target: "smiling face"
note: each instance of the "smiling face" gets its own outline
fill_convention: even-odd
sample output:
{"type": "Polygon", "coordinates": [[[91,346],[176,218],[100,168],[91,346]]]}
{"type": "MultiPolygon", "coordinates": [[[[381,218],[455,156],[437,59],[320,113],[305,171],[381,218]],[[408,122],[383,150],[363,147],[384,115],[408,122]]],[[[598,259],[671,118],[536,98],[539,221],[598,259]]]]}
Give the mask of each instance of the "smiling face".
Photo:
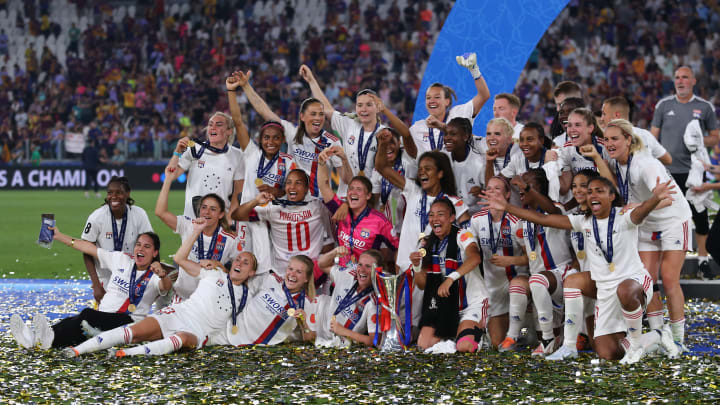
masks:
{"type": "Polygon", "coordinates": [[[386,162],[395,162],[400,151],[400,143],[399,139],[394,136],[389,130],[385,129],[379,131],[378,138],[385,138],[389,140],[386,146],[386,162]]]}
{"type": "MultiPolygon", "coordinates": [[[[304,289],[309,279],[308,274],[308,270],[302,261],[292,258],[291,258],[286,269],[284,280],[286,286],[290,292],[295,293],[304,289]]],[[[313,272],[311,268],[309,272],[313,272]]]]}
{"type": "Polygon", "coordinates": [[[504,127],[498,124],[494,123],[490,123],[487,127],[486,134],[486,141],[488,148],[492,148],[497,149],[503,156],[508,148],[512,141],[512,134],[508,134],[504,132],[504,127]]]}
{"type": "Polygon", "coordinates": [[[268,126],[261,132],[260,139],[261,147],[264,152],[268,158],[273,156],[280,151],[281,146],[285,141],[284,133],[281,129],[276,126],[268,126]]]}
{"type": "Polygon", "coordinates": [[[375,124],[377,121],[377,106],[373,98],[368,94],[362,94],[357,97],[356,101],[355,110],[358,116],[358,118],[362,124],[375,124]]]}
{"type": "Polygon", "coordinates": [[[364,183],[360,180],[354,179],[348,186],[347,195],[347,199],[349,207],[353,212],[357,212],[359,214],[367,206],[368,202],[372,196],[371,192],[366,187],[364,183]]]}
{"type": "Polygon", "coordinates": [[[498,178],[494,177],[489,179],[485,192],[491,197],[499,196],[503,198],[506,202],[510,197],[510,192],[507,188],[506,183],[498,178]]]}
{"type": "Polygon", "coordinates": [[[454,125],[447,125],[446,130],[444,137],[444,142],[446,150],[451,153],[457,149],[464,149],[470,134],[465,134],[458,128],[454,125]]]}
{"type": "Polygon", "coordinates": [[[606,184],[601,181],[595,180],[591,180],[588,186],[588,201],[592,214],[599,218],[603,218],[608,217],[615,196],[607,186],[606,184]]]}
{"type": "Polygon", "coordinates": [[[287,195],[287,200],[295,202],[304,200],[308,190],[307,177],[303,178],[303,173],[295,172],[291,172],[288,176],[286,180],[285,187],[285,191],[287,195]]]}
{"type": "Polygon", "coordinates": [[[255,274],[255,260],[252,254],[248,252],[240,252],[235,258],[232,263],[231,269],[229,273],[231,281],[236,285],[242,284],[255,274]]]}
{"type": "Polygon", "coordinates": [[[568,118],[568,124],[566,130],[569,138],[573,146],[577,147],[592,143],[592,139],[591,134],[594,129],[593,125],[587,123],[582,115],[574,113],[571,113],[568,118]]]}
{"type": "Polygon", "coordinates": [[[211,145],[215,147],[224,147],[232,133],[232,131],[226,118],[218,114],[215,114],[209,119],[206,131],[207,138],[211,145]]]}
{"type": "Polygon", "coordinates": [[[371,286],[371,278],[375,267],[379,265],[375,262],[375,258],[370,255],[366,254],[361,254],[358,260],[356,279],[358,282],[358,291],[362,291],[367,288],[371,286]]]}
{"type": "Polygon", "coordinates": [[[420,184],[420,187],[425,191],[431,190],[437,187],[443,176],[443,174],[438,168],[432,158],[427,157],[420,160],[418,168],[417,178],[420,184]]]}
{"type": "Polygon", "coordinates": [[[118,215],[122,215],[125,211],[127,201],[129,194],[122,185],[121,183],[117,182],[110,182],[107,187],[107,196],[105,201],[109,206],[114,214],[118,215]]]}
{"type": "Polygon", "coordinates": [[[140,235],[136,241],[133,252],[134,259],[138,269],[146,270],[153,261],[158,254],[158,251],[154,245],[153,240],[147,235],[140,235]]]}
{"type": "Polygon", "coordinates": [[[325,120],[325,116],[322,104],[318,102],[309,102],[305,107],[305,111],[300,113],[300,119],[305,125],[306,132],[311,138],[319,135],[325,120]]]}
{"type": "Polygon", "coordinates": [[[521,131],[519,138],[519,146],[525,157],[529,160],[534,162],[539,160],[541,156],[543,145],[542,141],[538,135],[537,131],[533,129],[525,129],[521,131]]]}
{"type": "Polygon", "coordinates": [[[455,216],[447,206],[445,203],[437,203],[432,205],[429,214],[429,221],[433,234],[439,238],[442,239],[449,234],[452,225],[455,220],[455,216]]]}
{"type": "Polygon", "coordinates": [[[568,103],[566,104],[560,104],[560,107],[558,111],[558,118],[561,124],[566,131],[567,131],[568,122],[568,118],[570,114],[574,108],[574,106],[568,103]]]}
{"type": "Polygon", "coordinates": [[[605,147],[610,157],[617,160],[621,163],[625,163],[627,161],[630,151],[630,147],[632,140],[632,138],[623,133],[620,128],[611,126],[606,129],[605,136],[605,147]]]}
{"type": "Polygon", "coordinates": [[[587,209],[588,183],[588,177],[582,174],[574,175],[571,186],[571,190],[574,197],[577,202],[583,209],[587,209]]]}
{"type": "Polygon", "coordinates": [[[206,221],[205,230],[215,230],[220,220],[225,214],[225,212],[218,201],[213,197],[205,197],[201,202],[199,213],[199,217],[204,218],[206,221]]]}
{"type": "Polygon", "coordinates": [[[442,87],[437,86],[428,88],[425,99],[426,104],[426,108],[430,115],[432,115],[439,119],[443,119],[447,109],[449,107],[451,100],[445,97],[445,93],[442,87]]]}

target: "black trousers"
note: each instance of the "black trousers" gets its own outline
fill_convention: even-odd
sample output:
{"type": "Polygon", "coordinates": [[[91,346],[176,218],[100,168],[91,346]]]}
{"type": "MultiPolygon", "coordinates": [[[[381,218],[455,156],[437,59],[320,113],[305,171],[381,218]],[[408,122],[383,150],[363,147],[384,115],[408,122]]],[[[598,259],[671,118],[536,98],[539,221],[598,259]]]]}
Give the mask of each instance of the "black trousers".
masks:
{"type": "Polygon", "coordinates": [[[716,263],[720,264],[720,213],[716,214],[716,215],[712,225],[710,229],[706,243],[706,247],[710,255],[716,263]]]}
{"type": "MultiPolygon", "coordinates": [[[[706,209],[702,212],[697,212],[691,203],[690,206],[692,212],[692,216],[695,226],[695,233],[701,235],[708,235],[709,229],[708,210],[706,209]]],[[[676,174],[671,174],[677,183],[683,195],[687,192],[687,188],[684,183],[687,181],[688,173],[674,173],[676,174]]]]}
{"type": "Polygon", "coordinates": [[[93,189],[95,193],[97,193],[99,189],[97,180],[98,170],[96,169],[85,169],[86,176],[86,180],[84,190],[89,190],[92,182],[93,189]]]}
{"type": "Polygon", "coordinates": [[[129,315],[122,313],[114,313],[102,312],[89,308],[85,308],[80,314],[63,319],[52,327],[55,336],[51,347],[58,348],[77,345],[88,339],[82,332],[81,323],[84,319],[90,325],[103,331],[109,330],[135,322],[129,315]]]}

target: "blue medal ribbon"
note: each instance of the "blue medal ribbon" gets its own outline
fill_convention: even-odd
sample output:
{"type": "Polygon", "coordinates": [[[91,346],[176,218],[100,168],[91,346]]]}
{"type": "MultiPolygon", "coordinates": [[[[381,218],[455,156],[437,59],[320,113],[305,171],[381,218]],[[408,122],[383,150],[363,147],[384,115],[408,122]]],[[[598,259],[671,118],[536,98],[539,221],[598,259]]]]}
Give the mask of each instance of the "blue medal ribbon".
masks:
{"type": "Polygon", "coordinates": [[[503,213],[500,223],[498,235],[497,240],[494,236],[494,229],[493,225],[492,216],[488,210],[488,219],[490,238],[490,244],[492,253],[495,254],[497,251],[500,239],[503,239],[502,232],[502,228],[506,218],[506,212],[503,213]]]}
{"type": "Polygon", "coordinates": [[[360,214],[357,218],[352,218],[352,212],[350,213],[351,221],[350,233],[348,241],[349,245],[350,254],[353,255],[354,239],[354,232],[356,227],[363,219],[369,215],[370,211],[370,207],[366,206],[364,210],[360,214]]]}
{"type": "Polygon", "coordinates": [[[128,219],[128,208],[126,205],[125,211],[123,215],[121,227],[119,234],[118,231],[116,221],[114,216],[112,210],[108,204],[110,212],[110,217],[112,228],[113,244],[114,246],[113,251],[123,251],[123,246],[126,230],[128,219]]]}
{"type": "MultiPolygon", "coordinates": [[[[149,268],[145,271],[144,275],[136,282],[137,264],[134,264],[131,272],[128,289],[129,297],[129,303],[137,307],[143,296],[149,280],[152,277],[153,273],[149,268]]],[[[130,311],[125,311],[128,313],[130,311]]]]}
{"type": "MultiPolygon", "coordinates": [[[[438,274],[442,273],[440,266],[440,256],[442,252],[446,251],[447,246],[449,241],[449,237],[447,235],[443,240],[435,244],[434,247],[432,257],[432,264],[431,273],[438,273],[438,274]]],[[[447,267],[446,270],[447,273],[447,267]]]]}
{"type": "Polygon", "coordinates": [[[242,285],[243,289],[243,293],[239,307],[236,306],[234,291],[234,287],[228,273],[227,278],[230,299],[232,306],[232,325],[236,327],[237,321],[237,317],[243,310],[246,305],[248,294],[248,288],[246,284],[242,285]]]}
{"type": "Polygon", "coordinates": [[[592,221],[593,225],[593,231],[596,243],[599,249],[600,249],[608,264],[612,263],[613,259],[613,247],[612,234],[615,217],[615,207],[612,207],[608,220],[606,250],[603,250],[601,244],[597,221],[597,218],[593,215],[592,221]]]}
{"type": "MultiPolygon", "coordinates": [[[[429,213],[427,210],[427,193],[423,190],[423,195],[421,201],[420,223],[421,227],[420,228],[420,232],[423,232],[429,221],[429,213]]],[[[444,193],[441,190],[436,197],[436,199],[445,197],[444,193]]]]}
{"type": "Polygon", "coordinates": [[[358,287],[358,283],[359,282],[355,281],[352,287],[339,303],[336,309],[333,314],[337,315],[357,302],[361,299],[369,294],[374,290],[371,286],[367,288],[356,295],[353,296],[358,287]]]}
{"type": "Polygon", "coordinates": [[[530,248],[531,252],[534,252],[536,243],[535,236],[537,233],[537,229],[538,225],[536,224],[532,224],[532,227],[530,221],[525,221],[525,226],[526,232],[528,237],[527,238],[530,245],[530,248]]]}
{"type": "Polygon", "coordinates": [[[217,154],[222,154],[228,152],[229,148],[229,144],[228,146],[227,142],[223,148],[217,148],[210,145],[209,141],[197,141],[196,139],[195,143],[201,145],[200,149],[196,152],[195,147],[190,147],[191,154],[195,159],[199,159],[204,153],[205,149],[207,149],[217,154]]]}
{"type": "MultiPolygon", "coordinates": [[[[438,141],[437,145],[436,145],[434,137],[433,128],[429,127],[428,127],[429,131],[429,138],[431,149],[431,150],[442,149],[444,145],[443,140],[444,142],[444,133],[443,131],[439,131],[438,141]]],[[[446,112],[443,122],[444,123],[446,122],[449,114],[449,112],[446,112]]]]}
{"type": "Polygon", "coordinates": [[[265,160],[265,154],[261,152],[261,157],[259,161],[258,168],[256,172],[257,178],[262,179],[266,175],[267,175],[272,167],[278,159],[281,154],[279,152],[274,155],[272,159],[270,159],[266,165],[264,164],[265,160]]]}
{"type": "Polygon", "coordinates": [[[616,177],[620,192],[626,205],[629,201],[629,189],[630,167],[633,155],[632,153],[628,156],[627,167],[625,178],[623,179],[619,165],[617,161],[615,161],[616,177]]]}
{"type": "MultiPolygon", "coordinates": [[[[390,194],[394,186],[393,184],[383,177],[381,181],[381,200],[382,204],[386,204],[388,200],[390,194]]],[[[404,177],[405,173],[404,167],[402,165],[402,157],[401,152],[403,151],[398,150],[398,155],[393,165],[393,170],[399,174],[404,177]]]]}
{"type": "Polygon", "coordinates": [[[274,199],[271,201],[273,205],[280,205],[284,208],[288,206],[303,206],[309,204],[309,201],[301,200],[303,201],[292,201],[285,199],[274,199]]]}
{"type": "Polygon", "coordinates": [[[511,152],[513,144],[510,144],[507,148],[502,166],[502,167],[498,168],[497,165],[497,160],[496,158],[493,162],[496,171],[500,171],[505,168],[508,164],[510,160],[511,154],[511,152]]]}
{"type": "Polygon", "coordinates": [[[203,233],[200,234],[197,240],[197,254],[198,260],[208,259],[209,260],[220,260],[222,257],[214,258],[213,252],[215,248],[217,241],[218,234],[221,227],[218,225],[215,229],[206,255],[204,248],[203,233]]]}
{"type": "Polygon", "coordinates": [[[291,308],[298,309],[296,308],[304,309],[305,293],[304,289],[298,294],[300,294],[298,298],[299,303],[296,303],[292,295],[292,294],[286,286],[283,281],[282,287],[287,299],[288,303],[291,308]]]}
{"type": "Polygon", "coordinates": [[[368,154],[376,132],[379,127],[379,121],[375,127],[371,134],[367,143],[363,147],[364,139],[364,128],[361,126],[360,130],[358,148],[358,154],[359,170],[364,172],[366,165],[368,154]]]}
{"type": "MultiPolygon", "coordinates": [[[[544,147],[543,146],[541,156],[539,162],[538,168],[542,168],[543,167],[546,153],[546,148],[544,147]]],[[[530,171],[530,167],[529,163],[530,163],[526,157],[525,159],[525,163],[526,171],[530,171]]]]}
{"type": "Polygon", "coordinates": [[[584,249],[584,236],[582,232],[574,232],[577,234],[578,238],[578,251],[583,251],[584,249]]]}

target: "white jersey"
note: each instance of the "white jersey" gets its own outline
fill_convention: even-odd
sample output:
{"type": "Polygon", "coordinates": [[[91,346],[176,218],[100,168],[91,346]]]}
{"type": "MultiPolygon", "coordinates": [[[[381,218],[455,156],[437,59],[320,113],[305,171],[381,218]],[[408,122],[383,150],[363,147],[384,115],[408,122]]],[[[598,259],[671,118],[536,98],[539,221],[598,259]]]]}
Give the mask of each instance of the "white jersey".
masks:
{"type": "Polygon", "coordinates": [[[514,235],[524,246],[529,258],[529,268],[530,274],[534,274],[544,271],[550,271],[554,269],[564,270],[564,266],[568,264],[572,261],[572,254],[570,250],[569,235],[567,230],[537,225],[522,219],[521,224],[522,232],[519,232],[514,235]],[[528,236],[533,236],[531,246],[531,238],[528,236]],[[534,255],[535,260],[531,260],[534,255]]]}
{"type": "MultiPolygon", "coordinates": [[[[216,245],[212,246],[214,236],[209,236],[202,233],[201,235],[203,243],[203,258],[216,260],[224,264],[234,259],[242,248],[241,244],[236,240],[234,235],[220,228],[217,233],[215,244],[216,245]]],[[[189,276],[184,270],[179,273],[178,280],[173,284],[174,298],[174,302],[179,302],[190,297],[197,287],[199,282],[199,278],[189,276]]],[[[192,221],[189,217],[183,216],[178,216],[175,233],[179,234],[183,242],[192,235],[193,231],[192,221]]],[[[187,259],[197,263],[200,261],[198,241],[194,242],[187,259]]]]}
{"type": "Polygon", "coordinates": [[[476,203],[481,200],[470,192],[473,187],[484,188],[485,178],[485,161],[484,156],[476,152],[471,147],[470,152],[464,161],[460,162],[453,160],[451,155],[450,157],[451,164],[453,169],[458,196],[468,206],[470,216],[478,211],[482,208],[476,203]]]}
{"type": "Polygon", "coordinates": [[[293,256],[300,254],[306,255],[313,259],[317,259],[324,245],[323,241],[330,230],[329,218],[323,203],[320,199],[311,199],[304,205],[292,205],[285,207],[279,204],[269,204],[264,207],[258,205],[251,214],[251,221],[267,221],[270,225],[270,235],[273,246],[273,268],[279,275],[284,275],[289,259],[293,256]]]}
{"type": "MultiPolygon", "coordinates": [[[[653,196],[652,191],[655,187],[657,178],[662,182],[671,181],[671,185],[675,185],[675,190],[680,190],[676,182],[668,173],[664,165],[657,160],[644,153],[633,154],[630,163],[630,174],[628,184],[629,194],[628,203],[641,203],[653,196]]],[[[680,226],[681,223],[690,219],[692,215],[689,204],[681,192],[672,196],[674,200],[669,207],[651,210],[641,226],[643,230],[654,231],[666,229],[673,224],[680,226]]],[[[618,169],[622,180],[618,179],[618,190],[622,193],[623,184],[626,180],[628,169],[627,165],[620,165],[613,159],[610,163],[611,170],[618,174],[618,169]]]]}
{"type": "Polygon", "coordinates": [[[659,158],[667,153],[667,151],[658,141],[652,133],[644,129],[637,127],[633,126],[633,130],[634,134],[638,136],[643,142],[644,146],[653,158],[659,159],[659,158]]]}
{"type": "MultiPolygon", "coordinates": [[[[255,181],[258,177],[258,173],[266,168],[260,168],[261,159],[264,167],[271,162],[263,157],[263,152],[254,142],[250,141],[247,146],[244,152],[244,177],[247,181],[242,191],[241,199],[240,203],[243,204],[252,200],[257,196],[258,190],[255,181]]],[[[285,182],[289,172],[297,168],[292,155],[280,152],[277,159],[268,169],[262,178],[263,184],[280,189],[284,191],[285,182]]]]}
{"type": "Polygon", "coordinates": [[[544,163],[544,158],[536,162],[531,162],[527,159],[523,153],[511,155],[510,161],[506,167],[502,169],[500,173],[506,178],[511,179],[517,175],[520,175],[526,172],[530,169],[534,169],[542,167],[541,163],[544,163]]]}
{"type": "MultiPolygon", "coordinates": [[[[432,137],[432,141],[435,146],[435,150],[444,150],[444,143],[440,141],[440,131],[436,129],[432,129],[427,126],[426,119],[422,119],[415,122],[409,129],[418,151],[417,158],[419,159],[421,155],[425,152],[433,150],[430,138],[432,137]]],[[[453,118],[460,117],[469,119],[472,123],[474,112],[474,108],[472,100],[453,107],[447,112],[447,116],[444,122],[449,123],[453,118]]]]}
{"type": "MultiPolygon", "coordinates": [[[[597,171],[597,167],[594,161],[582,155],[574,145],[569,140],[564,146],[557,151],[558,155],[558,162],[562,171],[571,171],[573,175],[584,169],[591,169],[597,171]]],[[[609,156],[604,146],[598,141],[597,145],[600,149],[601,155],[605,161],[609,161],[609,156]]]]}
{"type": "MultiPolygon", "coordinates": [[[[504,156],[499,156],[494,160],[493,165],[493,175],[500,175],[505,168],[509,165],[513,157],[518,155],[524,158],[524,156],[522,152],[517,144],[513,143],[508,148],[504,156]]],[[[488,148],[486,138],[482,138],[482,139],[476,142],[476,146],[481,153],[483,155],[486,155],[488,148]]],[[[485,156],[482,158],[486,160],[485,156]]]]}
{"type": "MultiPolygon", "coordinates": [[[[579,271],[589,271],[588,264],[587,252],[585,250],[587,249],[587,245],[585,241],[585,236],[582,232],[570,231],[570,240],[573,250],[574,251],[580,267],[579,271]]],[[[576,214],[580,214],[579,207],[576,207],[567,212],[567,215],[576,214]]]]}
{"type": "Polygon", "coordinates": [[[97,252],[99,261],[102,266],[111,270],[112,274],[109,282],[105,285],[106,293],[98,306],[98,311],[109,313],[123,313],[129,310],[131,288],[135,296],[141,295],[141,300],[136,304],[136,309],[130,315],[134,321],[142,320],[148,314],[153,303],[162,294],[159,285],[160,279],[149,270],[143,271],[136,271],[134,287],[130,285],[130,280],[135,263],[131,255],[121,252],[108,251],[98,247],[97,252]]]}
{"type": "MultiPolygon", "coordinates": [[[[298,326],[297,318],[287,316],[287,311],[291,306],[287,298],[285,291],[282,287],[283,279],[273,273],[263,278],[263,283],[258,292],[249,297],[245,308],[238,318],[237,323],[239,330],[238,334],[231,334],[227,336],[231,344],[235,345],[250,344],[258,344],[273,345],[281,343],[287,339],[298,326]]],[[[302,307],[309,308],[312,301],[305,297],[302,307]]],[[[297,304],[303,294],[297,293],[291,296],[297,304]]]]}
{"type": "MultiPolygon", "coordinates": [[[[110,251],[114,251],[114,241],[112,221],[115,220],[118,236],[122,231],[122,219],[118,220],[113,217],[109,206],[104,205],[92,212],[88,218],[81,236],[82,239],[94,243],[101,248],[110,251]]],[[[139,234],[153,231],[151,224],[146,213],[141,207],[128,205],[126,207],[127,219],[124,237],[122,244],[122,252],[129,254],[133,253],[136,240],[139,234]]],[[[100,266],[98,260],[94,259],[98,277],[103,285],[107,285],[111,272],[109,268],[104,268],[100,266]]]]}
{"type": "Polygon", "coordinates": [[[607,251],[607,234],[609,218],[597,220],[600,247],[594,236],[592,216],[578,215],[569,215],[568,219],[572,225],[572,231],[582,232],[585,238],[587,257],[587,267],[591,274],[591,278],[597,283],[598,300],[605,298],[601,293],[605,292],[614,294],[617,286],[623,281],[635,275],[645,273],[644,265],[641,260],[636,247],[638,242],[638,226],[631,221],[631,210],[620,215],[620,209],[616,209],[612,235],[614,272],[610,270],[609,265],[602,251],[607,251]]]}
{"type": "Polygon", "coordinates": [[[184,215],[195,219],[192,201],[193,197],[202,197],[212,192],[218,195],[225,201],[226,211],[230,210],[230,197],[233,191],[234,181],[242,179],[245,171],[243,153],[240,149],[230,146],[226,153],[218,154],[206,149],[199,158],[193,157],[192,150],[200,151],[200,146],[196,145],[191,148],[187,148],[177,163],[187,174],[187,183],[185,195],[184,215]]]}
{"type": "Polygon", "coordinates": [[[331,120],[331,126],[333,130],[337,131],[344,146],[345,151],[354,176],[359,175],[360,169],[360,149],[365,154],[365,147],[369,148],[367,154],[363,171],[366,178],[372,178],[375,171],[375,155],[377,151],[377,141],[376,136],[379,131],[386,127],[378,122],[376,129],[369,132],[365,131],[361,123],[355,119],[345,116],[336,110],[332,115],[331,120]],[[360,136],[362,130],[363,144],[360,144],[360,136]]]}
{"type": "Polygon", "coordinates": [[[500,267],[491,263],[492,255],[507,256],[523,256],[522,244],[513,236],[522,233],[521,221],[512,214],[507,214],[503,217],[493,218],[487,210],[483,210],[472,216],[470,228],[475,235],[483,257],[483,269],[486,286],[502,286],[518,275],[528,275],[528,270],[526,266],[514,266],[500,267]],[[491,249],[496,245],[496,250],[491,249]],[[492,239],[491,236],[491,226],[492,228],[492,239]]]}
{"type": "Polygon", "coordinates": [[[519,142],[520,136],[520,134],[524,127],[524,124],[521,123],[517,121],[513,128],[514,132],[513,134],[513,138],[514,142],[519,142]]]}
{"type": "MultiPolygon", "coordinates": [[[[297,166],[308,174],[310,183],[309,192],[314,197],[320,196],[317,180],[318,158],[319,153],[326,148],[332,146],[343,146],[338,138],[329,132],[322,130],[319,136],[311,139],[307,134],[304,135],[301,144],[295,144],[294,139],[297,129],[293,124],[285,120],[280,120],[284,130],[288,147],[288,153],[292,155],[297,166]]],[[[332,156],[327,163],[328,168],[337,167],[342,166],[342,161],[336,156],[332,156]]],[[[341,182],[341,189],[348,187],[341,182]]],[[[346,193],[338,194],[344,196],[346,193]]]]}
{"type": "MultiPolygon", "coordinates": [[[[374,171],[371,179],[372,187],[372,193],[380,195],[379,204],[383,206],[379,208],[393,224],[393,230],[396,234],[400,233],[404,216],[405,216],[406,202],[402,194],[402,190],[396,187],[386,180],[383,177],[378,171],[374,171]]],[[[401,161],[399,169],[407,181],[414,181],[417,176],[417,161],[408,156],[405,152],[401,150],[401,161]]]]}
{"type": "MultiPolygon", "coordinates": [[[[431,206],[436,197],[427,195],[425,205],[422,204],[424,193],[420,187],[416,185],[414,181],[406,180],[403,195],[407,203],[406,212],[401,231],[397,259],[397,264],[403,272],[411,265],[409,254],[417,248],[418,236],[422,232],[429,236],[430,230],[429,224],[425,224],[425,228],[421,229],[421,215],[428,215],[431,206]]],[[[467,207],[462,200],[454,196],[446,196],[455,205],[456,215],[457,219],[467,211],[467,207]]]]}

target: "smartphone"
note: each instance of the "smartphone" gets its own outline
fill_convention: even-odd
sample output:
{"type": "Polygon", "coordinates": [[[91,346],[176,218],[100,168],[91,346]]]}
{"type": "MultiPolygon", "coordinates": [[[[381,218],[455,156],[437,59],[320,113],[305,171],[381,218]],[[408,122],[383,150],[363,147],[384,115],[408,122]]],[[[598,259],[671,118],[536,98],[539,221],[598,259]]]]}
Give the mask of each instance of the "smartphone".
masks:
{"type": "Polygon", "coordinates": [[[39,236],[37,242],[39,245],[48,249],[52,247],[53,241],[54,231],[50,230],[49,227],[54,227],[55,223],[54,214],[41,214],[41,227],[39,236]]]}

